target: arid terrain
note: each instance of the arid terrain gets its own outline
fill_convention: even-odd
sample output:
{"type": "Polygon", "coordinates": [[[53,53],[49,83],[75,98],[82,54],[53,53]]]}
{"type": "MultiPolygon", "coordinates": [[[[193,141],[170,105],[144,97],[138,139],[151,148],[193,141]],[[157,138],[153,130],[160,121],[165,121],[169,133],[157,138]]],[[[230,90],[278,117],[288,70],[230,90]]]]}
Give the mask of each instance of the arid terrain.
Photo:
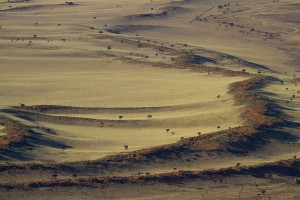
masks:
{"type": "Polygon", "coordinates": [[[17,199],[33,200],[46,199],[142,199],[146,200],[219,199],[300,199],[300,2],[295,0],[81,0],[70,2],[55,0],[0,0],[0,200],[17,199]]]}

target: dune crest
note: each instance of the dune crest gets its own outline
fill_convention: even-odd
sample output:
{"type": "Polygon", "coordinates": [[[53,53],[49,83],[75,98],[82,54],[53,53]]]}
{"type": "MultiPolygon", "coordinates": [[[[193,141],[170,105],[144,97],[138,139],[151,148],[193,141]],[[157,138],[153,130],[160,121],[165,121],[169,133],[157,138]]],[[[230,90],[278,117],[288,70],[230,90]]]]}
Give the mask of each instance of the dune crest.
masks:
{"type": "Polygon", "coordinates": [[[136,0],[84,0],[69,2],[43,0],[0,0],[0,199],[206,199],[299,199],[300,155],[300,102],[299,59],[300,37],[299,26],[300,6],[297,0],[254,1],[230,0],[223,2],[216,0],[136,0]]]}

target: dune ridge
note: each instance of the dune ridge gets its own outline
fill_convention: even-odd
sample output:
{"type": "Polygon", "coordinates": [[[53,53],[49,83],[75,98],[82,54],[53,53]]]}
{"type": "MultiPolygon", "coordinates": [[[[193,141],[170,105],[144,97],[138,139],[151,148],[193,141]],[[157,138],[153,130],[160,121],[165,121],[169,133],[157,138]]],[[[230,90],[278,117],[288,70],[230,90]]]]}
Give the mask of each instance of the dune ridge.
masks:
{"type": "Polygon", "coordinates": [[[299,72],[297,68],[299,41],[297,18],[299,4],[294,0],[270,2],[264,1],[243,2],[234,0],[224,3],[216,0],[206,1],[131,1],[86,0],[69,4],[57,1],[21,1],[1,2],[0,51],[0,120],[0,199],[37,199],[41,198],[66,199],[219,199],[225,196],[229,199],[299,199],[299,127],[299,72]]]}

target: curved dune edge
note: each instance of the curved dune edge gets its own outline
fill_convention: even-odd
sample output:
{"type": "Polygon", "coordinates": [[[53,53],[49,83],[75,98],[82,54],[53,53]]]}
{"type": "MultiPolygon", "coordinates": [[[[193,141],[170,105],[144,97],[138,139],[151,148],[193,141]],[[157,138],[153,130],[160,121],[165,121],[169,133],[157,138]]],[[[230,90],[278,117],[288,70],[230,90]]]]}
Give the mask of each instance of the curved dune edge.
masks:
{"type": "MultiPolygon", "coordinates": [[[[245,102],[252,102],[256,106],[255,110],[254,108],[249,107],[247,111],[245,111],[246,115],[246,120],[249,120],[249,125],[244,126],[254,128],[260,123],[263,124],[267,123],[271,123],[270,119],[263,114],[268,110],[265,107],[265,102],[259,100],[254,98],[255,94],[251,94],[252,90],[256,89],[256,85],[261,81],[264,81],[265,78],[260,78],[256,81],[255,78],[252,80],[248,80],[233,84],[230,87],[230,92],[234,95],[236,100],[238,99],[240,105],[245,104],[245,102]],[[247,116],[251,111],[253,116],[247,116]],[[256,107],[260,104],[263,105],[260,107],[256,107]],[[249,93],[247,94],[241,94],[243,93],[249,93]],[[260,122],[256,121],[260,119],[260,122]]],[[[8,145],[11,143],[20,142],[23,134],[24,137],[28,135],[28,129],[30,128],[25,126],[23,129],[27,131],[20,131],[18,125],[21,124],[17,122],[13,123],[13,120],[7,119],[10,123],[1,122],[7,127],[5,131],[7,135],[3,141],[8,145]],[[12,135],[16,135],[19,137],[9,137],[12,135]],[[10,130],[10,128],[11,127],[14,129],[10,130]]],[[[43,108],[41,109],[45,110],[53,108],[53,106],[35,106],[31,107],[20,107],[20,110],[8,110],[4,109],[4,111],[10,113],[10,112],[15,113],[25,114],[26,116],[26,111],[22,110],[32,110],[43,108]]],[[[62,117],[58,117],[50,116],[28,112],[27,115],[32,116],[36,116],[42,118],[47,118],[55,120],[55,119],[59,120],[60,119],[79,120],[79,118],[71,117],[66,118],[62,117]]],[[[85,119],[85,120],[98,123],[99,120],[89,119],[85,119]]],[[[7,120],[4,117],[2,120],[7,120]]],[[[222,71],[224,70],[219,70],[222,71]]]]}
{"type": "MultiPolygon", "coordinates": [[[[126,160],[130,162],[135,162],[145,157],[155,157],[164,154],[172,154],[178,152],[182,153],[194,150],[212,150],[216,151],[220,150],[224,151],[247,152],[245,145],[251,146],[251,144],[255,139],[259,139],[260,136],[255,134],[257,129],[262,128],[270,127],[284,120],[276,116],[270,108],[270,103],[266,100],[262,100],[256,91],[263,85],[274,79],[270,77],[253,77],[253,78],[240,82],[235,83],[230,86],[230,93],[233,94],[237,104],[246,104],[246,108],[243,115],[247,123],[246,125],[215,133],[184,139],[177,143],[148,149],[139,150],[122,155],[109,156],[96,161],[90,161],[79,162],[85,164],[117,159],[118,160],[126,160]]],[[[20,123],[9,120],[10,123],[3,123],[7,128],[5,132],[7,133],[7,137],[17,134],[19,140],[7,140],[6,146],[2,145],[2,148],[11,146],[15,144],[22,144],[23,140],[30,134],[29,127],[22,125],[23,129],[15,128],[20,123]]],[[[43,166],[43,164],[38,164],[35,166],[43,166]]],[[[9,119],[1,118],[4,121],[9,119]]],[[[5,167],[5,164],[0,166],[5,167]]]]}
{"type": "MultiPolygon", "coordinates": [[[[181,147],[189,149],[222,150],[229,148],[227,144],[238,143],[242,140],[250,140],[255,131],[259,128],[273,125],[282,121],[270,108],[270,102],[259,95],[259,89],[264,85],[277,79],[270,77],[250,74],[244,71],[233,71],[217,67],[209,67],[201,65],[206,62],[214,63],[216,62],[221,63],[228,60],[234,63],[238,63],[244,66],[256,67],[256,66],[241,59],[227,55],[203,49],[201,51],[201,56],[192,52],[184,51],[180,51],[164,46],[126,39],[117,36],[105,35],[101,35],[100,38],[110,39],[116,41],[120,41],[129,45],[135,46],[142,43],[143,48],[149,48],[161,50],[169,54],[176,56],[174,65],[161,63],[149,63],[156,67],[191,69],[200,72],[219,74],[226,76],[238,76],[251,77],[244,81],[231,84],[228,92],[233,95],[237,104],[246,106],[242,115],[247,123],[243,126],[207,135],[203,135],[198,137],[187,138],[177,143],[160,147],[156,147],[144,150],[138,150],[130,153],[125,157],[142,157],[147,154],[155,154],[156,151],[171,151],[181,147]]],[[[65,107],[43,105],[42,106],[16,107],[12,109],[4,109],[4,112],[27,115],[30,117],[51,120],[56,122],[62,120],[77,121],[82,119],[74,117],[67,117],[49,116],[41,113],[57,109],[69,109],[65,107]]],[[[28,129],[26,133],[18,130],[10,130],[5,130],[7,139],[11,135],[17,135],[16,141],[12,138],[6,140],[6,147],[15,142],[21,144],[22,138],[28,135],[28,129]]],[[[125,62],[130,62],[137,63],[141,62],[145,63],[145,61],[140,61],[133,59],[120,57],[119,59],[125,62]]],[[[91,119],[84,119],[88,123],[94,123],[98,124],[101,120],[91,119]]],[[[113,56],[115,55],[105,53],[104,56],[113,56]]],[[[116,154],[116,157],[121,156],[116,154]]]]}
{"type": "MultiPolygon", "coordinates": [[[[188,186],[192,186],[198,193],[194,199],[216,199],[220,198],[249,199],[266,199],[271,192],[269,185],[275,182],[280,183],[275,188],[277,195],[273,194],[272,199],[288,198],[294,195],[294,199],[299,199],[299,189],[290,191],[291,187],[299,188],[300,166],[299,154],[300,150],[298,133],[289,132],[289,128],[293,125],[295,129],[299,128],[298,118],[293,121],[294,114],[290,116],[285,110],[298,108],[292,105],[299,99],[290,100],[291,96],[282,98],[271,90],[263,90],[269,86],[275,86],[284,80],[282,91],[291,83],[300,84],[300,79],[285,76],[262,65],[256,64],[231,55],[189,45],[175,43],[176,49],[171,47],[171,43],[158,44],[154,41],[143,41],[143,37],[135,37],[125,38],[117,33],[135,34],[136,28],[145,29],[159,29],[164,26],[138,25],[134,27],[126,26],[118,26],[99,29],[93,26],[78,25],[85,31],[95,30],[91,37],[122,43],[134,48],[145,48],[154,49],[167,58],[166,60],[172,60],[171,64],[162,60],[158,63],[142,58],[133,58],[127,55],[112,51],[100,50],[92,53],[92,57],[104,57],[116,59],[129,63],[145,63],[154,67],[189,69],[199,72],[209,73],[227,76],[242,76],[249,79],[231,84],[228,91],[234,98],[235,103],[243,107],[241,115],[245,123],[239,127],[184,139],[175,143],[150,148],[124,152],[92,161],[87,161],[57,163],[37,162],[33,159],[29,162],[8,162],[0,164],[0,197],[7,194],[10,199],[10,194],[19,193],[29,200],[34,190],[39,196],[35,199],[43,198],[44,192],[54,199],[58,192],[63,190],[63,199],[71,193],[76,193],[74,198],[80,198],[79,193],[90,196],[98,195],[108,199],[104,190],[114,191],[115,187],[122,193],[120,199],[129,199],[125,194],[132,192],[136,189],[140,194],[153,192],[149,199],[159,198],[159,190],[154,187],[149,189],[144,185],[168,185],[173,186],[164,192],[169,196],[162,196],[161,199],[171,198],[177,195],[175,199],[192,199],[188,186]],[[264,183],[257,187],[256,182],[264,179],[264,183]],[[241,197],[245,190],[251,197],[241,197]],[[273,95],[277,97],[280,102],[268,97],[273,95]],[[290,106],[282,105],[281,101],[285,103],[289,102],[290,106]],[[254,185],[252,190],[248,190],[250,185],[254,185]],[[194,185],[185,184],[194,181],[194,185]],[[211,196],[203,196],[209,192],[211,196]],[[236,182],[230,180],[237,178],[236,182]],[[207,182],[213,182],[212,186],[207,182]],[[204,190],[206,183],[208,188],[204,190]],[[250,182],[248,177],[252,178],[250,182]]],[[[58,112],[76,112],[92,108],[68,108],[57,105],[39,105],[37,106],[11,107],[0,111],[0,124],[6,135],[1,135],[0,148],[0,160],[2,155],[18,153],[31,148],[29,141],[38,137],[34,127],[23,124],[17,119],[20,114],[24,119],[33,115],[37,119],[46,118],[55,121],[68,119],[70,123],[84,119],[79,117],[51,117],[51,114],[58,112]]],[[[131,16],[132,20],[163,19],[169,18],[165,11],[169,7],[164,7],[157,12],[125,16],[127,21],[131,16]]],[[[170,10],[170,15],[187,12],[180,10],[170,10]]],[[[89,118],[86,122],[96,124],[100,122],[89,118]]],[[[17,13],[18,10],[7,10],[2,13],[17,13]]],[[[36,49],[43,49],[38,43],[34,45],[36,49]]],[[[72,28],[77,24],[62,24],[72,28]]],[[[221,25],[229,25],[230,18],[221,25]]],[[[130,199],[143,199],[138,196],[130,199]]],[[[256,49],[248,45],[249,49],[256,49]]],[[[42,40],[47,39],[37,37],[42,40]]]]}
{"type": "MultiPolygon", "coordinates": [[[[229,152],[238,155],[245,155],[259,148],[269,142],[269,138],[257,131],[262,130],[270,129],[280,123],[284,123],[283,113],[278,114],[279,111],[273,109],[272,102],[267,99],[263,98],[259,91],[265,85],[278,80],[272,77],[245,74],[241,72],[232,72],[221,69],[196,69],[200,71],[213,71],[225,75],[234,76],[243,74],[251,78],[244,81],[231,84],[228,92],[233,95],[236,103],[245,106],[244,112],[241,113],[247,123],[243,126],[232,129],[185,139],[173,144],[134,151],[124,154],[120,154],[109,156],[93,161],[88,161],[54,164],[47,163],[11,164],[0,164],[0,173],[6,173],[17,172],[20,170],[30,173],[36,171],[51,170],[75,172],[89,167],[98,169],[126,167],[132,164],[146,163],[150,161],[155,162],[155,159],[167,159],[173,155],[185,155],[196,152],[229,152]]],[[[97,176],[78,178],[51,178],[43,180],[21,182],[18,181],[14,183],[9,182],[0,184],[0,190],[4,191],[17,190],[28,190],[48,188],[73,187],[103,187],[115,184],[167,183],[189,180],[222,180],[227,177],[238,176],[242,177],[245,175],[270,179],[269,175],[276,175],[294,177],[299,177],[300,173],[299,168],[299,159],[295,159],[259,165],[251,166],[233,167],[222,169],[199,171],[180,171],[165,173],[143,175],[141,176],[117,176],[113,177],[97,176]]],[[[6,137],[6,143],[1,145],[0,151],[5,152],[12,147],[25,145],[27,138],[31,136],[30,127],[23,125],[19,126],[19,122],[2,117],[0,122],[4,122],[6,137]]],[[[188,54],[185,58],[179,61],[184,63],[191,57],[188,54]]],[[[27,110],[26,106],[25,108],[14,108],[17,110],[27,110]]],[[[135,62],[137,61],[125,59],[129,62],[135,62]]],[[[45,106],[46,110],[51,107],[45,106]]]]}
{"type": "Polygon", "coordinates": [[[300,174],[300,160],[298,159],[289,160],[285,160],[264,164],[253,166],[239,166],[216,170],[196,171],[183,171],[152,175],[150,174],[143,176],[117,177],[100,177],[84,178],[62,179],[54,179],[45,181],[41,181],[21,183],[10,183],[0,184],[0,190],[5,190],[20,189],[24,190],[41,188],[48,187],[75,187],[79,186],[88,187],[93,187],[100,184],[101,185],[109,186],[109,184],[143,183],[148,182],[163,182],[170,183],[187,180],[193,179],[210,180],[215,180],[222,181],[222,179],[231,176],[235,176],[250,175],[258,178],[258,177],[271,179],[272,175],[286,176],[293,177],[298,177],[300,174]]]}
{"type": "MultiPolygon", "coordinates": [[[[236,76],[255,77],[247,72],[235,71],[230,71],[230,70],[213,67],[207,67],[202,65],[203,63],[208,62],[214,63],[217,62],[221,62],[228,59],[233,62],[237,62],[242,64],[246,61],[240,60],[234,60],[237,59],[229,56],[225,56],[217,52],[212,52],[208,50],[202,50],[203,56],[196,55],[191,52],[182,51],[183,52],[167,47],[154,44],[148,44],[147,42],[135,41],[131,39],[122,38],[117,36],[107,35],[101,35],[96,39],[109,39],[120,42],[125,43],[128,45],[135,46],[142,43],[144,48],[150,48],[158,50],[162,50],[166,53],[176,56],[175,60],[175,64],[153,63],[145,61],[139,61],[134,59],[119,57],[117,58],[125,62],[139,63],[139,62],[151,64],[154,67],[174,68],[185,69],[191,69],[200,72],[211,73],[218,74],[226,76],[236,76]]],[[[42,106],[16,107],[13,109],[4,109],[4,112],[13,113],[22,113],[26,115],[26,111],[39,111],[43,112],[50,109],[56,108],[56,106],[46,105],[42,106]]],[[[49,116],[45,115],[34,112],[29,112],[29,116],[45,118],[56,121],[60,119],[77,121],[82,119],[73,117],[66,117],[68,118],[49,116]]],[[[21,131],[9,131],[9,129],[5,131],[7,135],[6,138],[13,134],[17,134],[21,138],[24,133],[17,133],[21,131]]],[[[102,120],[88,119],[84,119],[89,123],[97,123],[102,120]]],[[[112,54],[103,53],[104,56],[116,56],[112,54]]],[[[10,139],[6,144],[13,143],[13,139],[10,139]]],[[[235,93],[232,90],[231,93],[235,93]]],[[[20,139],[16,139],[18,142],[20,139]]],[[[239,104],[242,105],[243,103],[239,104]]]]}
{"type": "MultiPolygon", "coordinates": [[[[256,69],[260,67],[241,59],[213,51],[202,49],[200,53],[196,54],[188,51],[179,51],[168,47],[145,43],[142,42],[143,48],[153,48],[158,50],[162,50],[167,53],[175,56],[175,64],[155,63],[124,57],[119,58],[112,53],[100,52],[100,55],[109,57],[112,56],[125,62],[134,63],[148,63],[155,67],[161,67],[170,68],[175,67],[181,69],[191,69],[198,72],[212,73],[227,76],[243,76],[249,79],[231,84],[229,88],[229,92],[234,98],[236,104],[245,106],[244,110],[241,114],[247,123],[243,126],[227,130],[195,137],[183,139],[177,143],[139,150],[124,154],[120,154],[109,156],[93,161],[86,161],[56,164],[44,163],[39,164],[35,163],[23,164],[0,164],[0,172],[18,170],[23,170],[27,171],[48,169],[55,170],[71,170],[81,169],[90,166],[98,168],[105,168],[113,166],[121,167],[133,163],[144,163],[148,160],[154,160],[157,158],[165,159],[174,155],[187,155],[193,152],[230,152],[239,155],[244,155],[268,143],[270,138],[258,131],[270,129],[280,123],[284,123],[283,113],[273,109],[273,103],[260,94],[260,89],[265,85],[278,80],[270,76],[253,75],[243,71],[233,71],[218,67],[209,67],[201,65],[204,63],[221,63],[227,61],[256,69]]],[[[26,144],[26,139],[32,136],[31,128],[16,121],[10,119],[3,116],[0,121],[6,127],[5,131],[6,135],[4,142],[0,147],[0,151],[5,152],[15,146],[21,146],[26,144]]],[[[64,109],[63,107],[47,105],[42,106],[16,107],[7,111],[18,113],[27,112],[43,116],[43,113],[51,112],[52,109],[64,109]]],[[[129,45],[135,46],[141,42],[114,36],[102,35],[96,37],[117,41],[121,41],[129,45]]],[[[263,70],[269,71],[268,68],[263,70]]],[[[194,172],[187,172],[192,174],[194,172]]]]}
{"type": "Polygon", "coordinates": [[[0,116],[0,124],[4,126],[3,132],[7,134],[3,136],[2,135],[0,142],[0,151],[3,150],[8,149],[8,148],[20,145],[26,140],[26,138],[30,136],[30,132],[29,127],[11,119],[6,117],[0,116]]]}

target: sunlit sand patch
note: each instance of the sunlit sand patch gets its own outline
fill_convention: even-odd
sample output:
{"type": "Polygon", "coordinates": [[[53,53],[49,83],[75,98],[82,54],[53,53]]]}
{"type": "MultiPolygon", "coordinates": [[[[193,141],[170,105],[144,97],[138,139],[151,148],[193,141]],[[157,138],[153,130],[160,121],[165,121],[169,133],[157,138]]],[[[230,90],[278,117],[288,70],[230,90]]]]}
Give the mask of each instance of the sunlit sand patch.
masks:
{"type": "Polygon", "coordinates": [[[38,146],[32,153],[36,158],[38,160],[55,162],[91,160],[114,154],[121,153],[168,144],[177,142],[184,138],[198,136],[199,133],[206,134],[215,131],[227,129],[230,127],[235,127],[240,125],[239,112],[231,113],[230,119],[225,119],[219,120],[222,125],[219,129],[218,125],[212,121],[218,122],[218,116],[202,116],[203,122],[198,125],[197,124],[185,126],[183,124],[179,125],[174,121],[170,120],[169,126],[157,125],[148,126],[145,122],[145,126],[135,127],[118,128],[114,127],[113,123],[97,127],[90,127],[71,125],[59,125],[42,122],[38,123],[39,126],[46,127],[57,134],[53,135],[45,133],[45,136],[49,138],[71,147],[72,148],[53,148],[45,146],[38,146]],[[124,145],[129,145],[127,150],[124,145]]]}
{"type": "Polygon", "coordinates": [[[5,127],[2,125],[0,125],[0,136],[2,136],[6,135],[4,132],[5,127]]]}
{"type": "Polygon", "coordinates": [[[76,117],[80,122],[87,118],[91,119],[104,120],[105,122],[96,127],[80,126],[75,123],[71,125],[63,119],[57,124],[45,121],[26,122],[32,125],[52,130],[50,132],[38,130],[44,137],[63,145],[32,144],[36,147],[28,154],[40,161],[62,162],[67,161],[75,161],[100,158],[109,155],[168,144],[177,142],[183,138],[192,137],[239,126],[243,124],[240,114],[243,107],[235,106],[231,95],[227,94],[229,84],[246,79],[242,77],[227,77],[210,74],[193,72],[189,70],[168,69],[138,64],[129,64],[115,60],[112,62],[108,59],[75,59],[71,60],[57,59],[50,64],[56,67],[47,67],[45,60],[36,59],[36,63],[43,63],[42,68],[31,66],[22,58],[21,63],[27,67],[25,71],[19,64],[19,61],[15,60],[16,65],[7,69],[7,76],[2,79],[0,93],[7,94],[0,102],[5,105],[17,104],[21,102],[27,105],[63,105],[67,106],[82,107],[79,113],[72,111],[72,107],[68,110],[55,113],[44,113],[49,116],[76,117]],[[89,108],[85,110],[84,107],[95,107],[95,110],[89,108]],[[123,147],[128,144],[128,149],[123,147]],[[91,74],[88,69],[93,70],[91,74]],[[15,93],[6,92],[9,90],[15,93]],[[61,64],[65,64],[62,69],[61,64]]]}
{"type": "Polygon", "coordinates": [[[0,197],[15,199],[171,199],[224,199],[224,193],[228,199],[255,199],[259,198],[298,199],[299,189],[299,124],[300,116],[299,87],[288,82],[299,76],[299,24],[297,20],[300,9],[299,0],[271,1],[254,0],[250,1],[232,0],[225,2],[218,0],[201,1],[179,0],[80,0],[69,3],[58,0],[0,0],[0,115],[4,118],[0,123],[0,139],[9,138],[14,139],[12,146],[0,146],[0,197]],[[259,74],[257,78],[265,75],[277,78],[262,82],[268,84],[263,90],[259,82],[246,82],[230,85],[246,79],[241,77],[225,77],[214,74],[218,70],[233,76],[242,73],[259,74]],[[204,56],[216,61],[193,65],[195,60],[184,60],[186,54],[204,56]],[[284,123],[273,124],[273,113],[273,109],[283,115],[284,123]],[[183,68],[200,68],[204,70],[212,70],[211,75],[173,68],[183,68]],[[269,119],[271,126],[260,127],[260,118],[269,119]],[[261,128],[257,132],[247,126],[252,124],[261,128]],[[3,137],[3,125],[7,126],[7,137],[3,137]],[[19,142],[13,137],[19,134],[23,136],[19,142]],[[194,18],[200,15],[199,19],[189,23],[194,18]],[[186,67],[178,63],[188,63],[186,67]],[[203,13],[213,6],[208,13],[203,13]],[[103,177],[105,182],[98,181],[103,177]]]}
{"type": "Polygon", "coordinates": [[[299,116],[300,108],[299,110],[300,100],[300,86],[297,84],[286,82],[282,84],[280,84],[280,82],[269,85],[262,90],[266,92],[266,96],[271,99],[275,101],[277,104],[283,108],[283,112],[287,113],[290,116],[294,118],[298,118],[299,116]]]}
{"type": "Polygon", "coordinates": [[[0,79],[0,92],[1,96],[0,105],[10,106],[15,105],[21,102],[27,105],[60,105],[90,107],[145,107],[168,106],[203,102],[216,101],[218,95],[221,95],[220,101],[226,96],[228,84],[244,79],[240,77],[224,77],[217,75],[208,76],[207,74],[193,73],[187,70],[155,68],[145,65],[135,65],[121,62],[116,60],[94,59],[74,59],[59,59],[51,60],[43,59],[35,59],[36,66],[31,65],[32,60],[20,59],[15,60],[7,59],[1,69],[6,75],[0,79]]]}

